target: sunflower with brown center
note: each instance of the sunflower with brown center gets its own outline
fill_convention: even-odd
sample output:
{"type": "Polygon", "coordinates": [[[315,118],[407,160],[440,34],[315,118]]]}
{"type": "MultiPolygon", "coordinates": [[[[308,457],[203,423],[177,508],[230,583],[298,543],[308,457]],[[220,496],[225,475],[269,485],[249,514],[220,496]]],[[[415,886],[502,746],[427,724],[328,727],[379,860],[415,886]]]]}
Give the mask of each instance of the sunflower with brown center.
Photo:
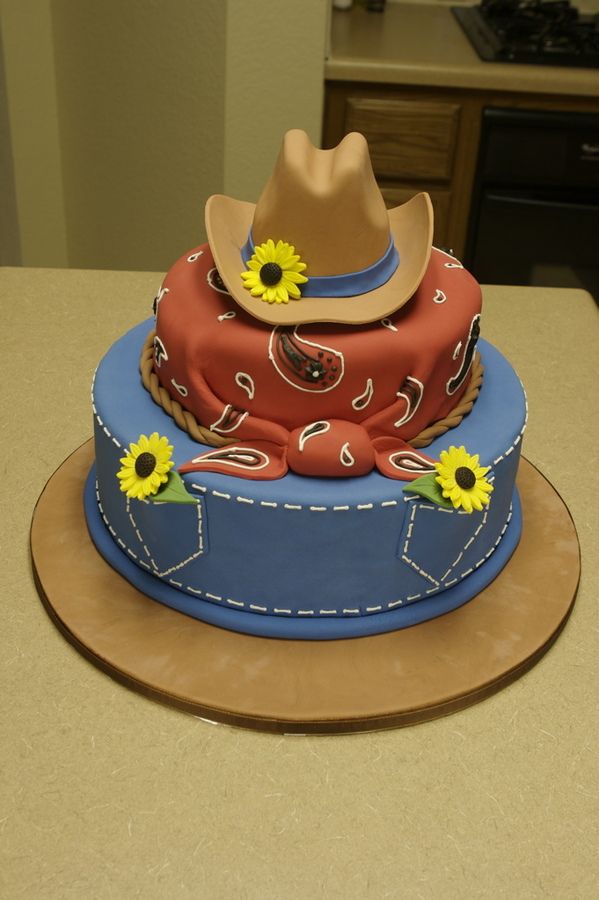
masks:
{"type": "Polygon", "coordinates": [[[300,284],[306,283],[309,279],[301,273],[306,269],[306,265],[295,252],[295,246],[280,240],[275,244],[271,238],[255,247],[253,255],[247,264],[249,268],[240,275],[252,296],[258,297],[269,303],[288,303],[290,298],[296,300],[301,298],[300,284]]]}
{"type": "Polygon", "coordinates": [[[131,443],[126,456],[120,459],[121,469],[117,472],[117,476],[120,480],[120,490],[124,492],[131,498],[144,499],[149,496],[156,494],[160,487],[168,481],[168,474],[174,463],[171,459],[173,448],[166,437],[154,432],[148,437],[142,434],[136,443],[131,443]]]}
{"type": "Polygon", "coordinates": [[[479,455],[469,455],[463,445],[458,448],[452,446],[446,451],[442,451],[440,455],[440,462],[434,464],[437,474],[435,480],[440,485],[443,497],[449,500],[455,509],[462,508],[469,514],[474,510],[480,511],[490,503],[490,494],[493,490],[493,486],[483,477],[489,472],[490,467],[479,467],[479,455]]]}

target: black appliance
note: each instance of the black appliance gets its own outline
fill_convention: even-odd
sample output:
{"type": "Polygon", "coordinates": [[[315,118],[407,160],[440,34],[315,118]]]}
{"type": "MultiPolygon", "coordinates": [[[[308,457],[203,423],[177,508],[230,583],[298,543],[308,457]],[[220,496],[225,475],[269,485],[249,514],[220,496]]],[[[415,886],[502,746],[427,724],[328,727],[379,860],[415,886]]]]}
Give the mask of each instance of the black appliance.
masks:
{"type": "Polygon", "coordinates": [[[474,186],[465,258],[465,263],[480,282],[487,283],[580,287],[590,291],[599,302],[599,115],[574,113],[488,108],[484,111],[480,148],[474,186]]]}
{"type": "Polygon", "coordinates": [[[567,0],[483,0],[479,6],[451,8],[481,59],[486,61],[556,65],[575,67],[599,67],[599,14],[583,15],[567,0]]]}

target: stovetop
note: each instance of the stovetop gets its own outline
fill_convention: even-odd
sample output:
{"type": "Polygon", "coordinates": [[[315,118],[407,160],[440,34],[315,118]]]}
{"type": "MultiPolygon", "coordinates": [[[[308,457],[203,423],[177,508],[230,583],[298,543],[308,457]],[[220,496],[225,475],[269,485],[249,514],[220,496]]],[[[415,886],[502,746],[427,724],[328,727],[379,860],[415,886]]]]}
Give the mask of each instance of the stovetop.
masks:
{"type": "Polygon", "coordinates": [[[483,0],[479,6],[465,7],[453,7],[452,10],[480,57],[486,61],[568,66],[573,67],[599,67],[599,15],[583,15],[567,0],[483,0]]]}

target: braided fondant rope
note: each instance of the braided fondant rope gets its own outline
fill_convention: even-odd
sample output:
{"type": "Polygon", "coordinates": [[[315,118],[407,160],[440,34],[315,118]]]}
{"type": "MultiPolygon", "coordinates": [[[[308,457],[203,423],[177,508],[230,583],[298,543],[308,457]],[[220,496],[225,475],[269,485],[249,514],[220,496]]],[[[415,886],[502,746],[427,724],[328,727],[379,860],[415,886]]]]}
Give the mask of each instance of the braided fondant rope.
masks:
{"type": "Polygon", "coordinates": [[[480,354],[476,351],[473,358],[471,379],[467,389],[457,406],[445,417],[431,424],[408,442],[415,449],[427,447],[434,439],[444,434],[451,429],[459,425],[464,417],[470,412],[478,395],[483,381],[484,367],[481,360],[480,354]]]}
{"type": "Polygon", "coordinates": [[[222,437],[199,424],[193,414],[183,408],[179,402],[171,398],[168,392],[160,383],[153,369],[153,360],[154,356],[153,345],[155,333],[152,330],[145,341],[140,359],[140,371],[144,387],[149,391],[155,403],[171,416],[179,427],[186,432],[197,442],[219,447],[233,443],[232,439],[222,437]]]}
{"type": "MultiPolygon", "coordinates": [[[[155,403],[164,409],[167,414],[171,416],[179,427],[190,435],[197,442],[217,447],[224,446],[235,443],[235,439],[223,437],[198,423],[194,415],[183,408],[179,402],[173,399],[165,388],[161,385],[153,368],[154,351],[153,346],[155,332],[152,330],[145,341],[140,359],[140,371],[144,387],[149,391],[155,403]]],[[[479,353],[476,352],[473,359],[471,381],[459,404],[445,417],[429,426],[407,442],[416,449],[426,447],[437,437],[460,424],[464,416],[470,412],[477,397],[482,383],[484,370],[479,353]]]]}

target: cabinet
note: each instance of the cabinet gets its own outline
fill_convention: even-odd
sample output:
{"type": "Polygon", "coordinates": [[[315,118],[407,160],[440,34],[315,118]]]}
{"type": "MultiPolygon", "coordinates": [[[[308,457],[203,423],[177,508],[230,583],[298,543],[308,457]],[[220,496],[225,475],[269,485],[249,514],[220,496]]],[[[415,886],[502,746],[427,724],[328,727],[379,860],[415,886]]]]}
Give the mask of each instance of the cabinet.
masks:
{"type": "Polygon", "coordinates": [[[483,113],[486,107],[540,110],[551,110],[599,112],[599,99],[483,90],[427,87],[335,81],[326,82],[323,133],[323,148],[332,148],[350,131],[361,131],[368,141],[374,172],[388,208],[398,205],[421,190],[430,194],[435,214],[434,241],[436,245],[452,249],[460,258],[464,255],[483,113]]]}

